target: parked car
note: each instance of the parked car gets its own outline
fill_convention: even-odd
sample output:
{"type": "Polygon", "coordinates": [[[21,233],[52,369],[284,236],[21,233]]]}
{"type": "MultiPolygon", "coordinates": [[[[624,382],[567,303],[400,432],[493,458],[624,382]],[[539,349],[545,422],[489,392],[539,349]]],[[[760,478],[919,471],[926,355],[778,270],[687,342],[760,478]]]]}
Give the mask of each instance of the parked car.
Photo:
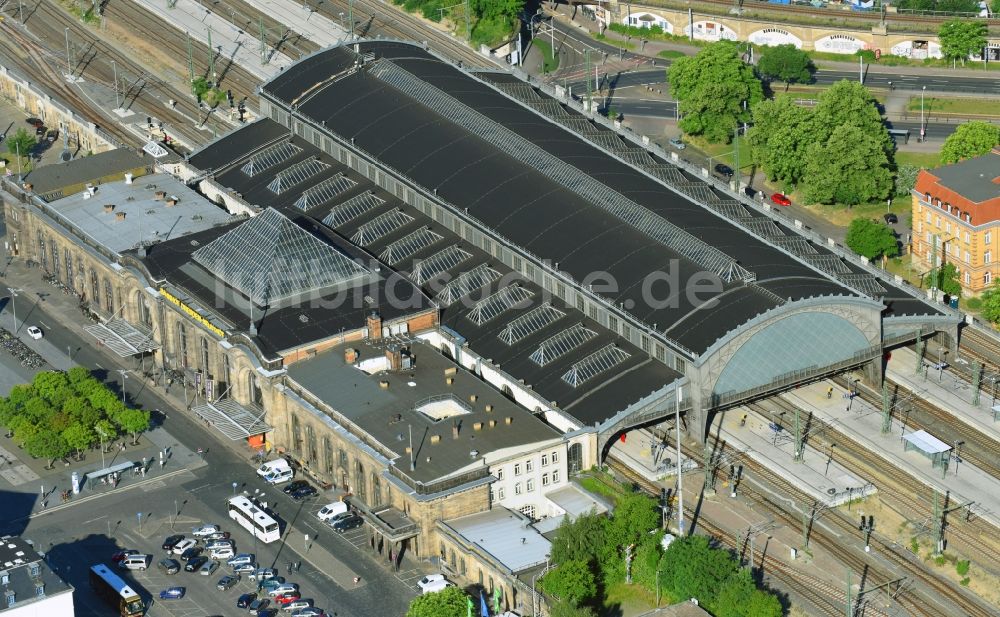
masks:
{"type": "Polygon", "coordinates": [[[183,569],[187,572],[194,572],[200,569],[204,564],[208,562],[208,558],[204,556],[196,556],[187,562],[183,569]]]}
{"type": "Polygon", "coordinates": [[[723,176],[727,178],[731,177],[734,174],[733,169],[726,165],[719,163],[721,164],[716,164],[714,168],[716,172],[723,176]]]}
{"type": "Polygon", "coordinates": [[[35,128],[39,127],[44,125],[44,121],[38,118],[30,117],[26,119],[26,123],[35,128]]]}
{"type": "Polygon", "coordinates": [[[237,600],[236,604],[237,608],[246,609],[250,606],[251,603],[257,599],[257,593],[245,593],[241,594],[237,600]]]}
{"type": "Polygon", "coordinates": [[[300,489],[304,487],[309,486],[308,482],[304,480],[297,480],[290,483],[282,489],[282,492],[289,495],[300,489]]]}
{"type": "Polygon", "coordinates": [[[160,560],[157,565],[159,569],[168,575],[172,575],[178,573],[181,567],[179,562],[176,559],[166,558],[160,560]]]}
{"type": "Polygon", "coordinates": [[[316,495],[318,491],[316,488],[310,485],[305,485],[307,486],[302,487],[295,491],[290,494],[291,498],[297,501],[316,495]]]}
{"type": "Polygon", "coordinates": [[[364,521],[361,517],[355,514],[350,515],[331,522],[330,526],[335,532],[342,533],[347,530],[356,528],[363,525],[364,521]]]}
{"type": "Polygon", "coordinates": [[[199,574],[203,576],[209,576],[213,574],[219,567],[219,562],[215,560],[209,560],[201,566],[199,570],[199,574]]]}
{"type": "Polygon", "coordinates": [[[276,617],[278,614],[278,608],[265,608],[258,611],[257,617],[276,617]]]}
{"type": "Polygon", "coordinates": [[[204,538],[206,541],[217,540],[229,539],[231,535],[229,531],[218,531],[207,534],[204,538]]]}
{"type": "Polygon", "coordinates": [[[254,563],[256,557],[252,554],[246,553],[240,553],[227,559],[227,563],[230,567],[234,567],[238,565],[254,563]]]}
{"type": "Polygon", "coordinates": [[[775,193],[771,195],[771,201],[777,205],[786,207],[791,205],[791,200],[783,194],[779,193],[775,193]]]}
{"type": "Polygon", "coordinates": [[[36,129],[35,134],[37,138],[43,138],[47,132],[47,128],[43,125],[44,126],[40,126],[36,127],[36,129]]]}
{"type": "Polygon", "coordinates": [[[302,595],[297,591],[289,591],[291,592],[286,592],[274,597],[275,603],[284,606],[290,603],[299,599],[302,595]]]}
{"type": "Polygon", "coordinates": [[[679,138],[673,138],[669,140],[669,144],[673,147],[679,150],[682,150],[686,148],[686,144],[681,140],[683,139],[679,138]]]}
{"type": "Polygon", "coordinates": [[[235,555],[233,548],[230,546],[225,546],[210,551],[211,558],[216,560],[227,559],[235,555]]]}
{"type": "Polygon", "coordinates": [[[119,567],[123,569],[134,570],[146,570],[152,561],[152,556],[147,554],[135,553],[127,556],[118,563],[119,567]]]}
{"type": "Polygon", "coordinates": [[[30,326],[25,330],[31,338],[35,340],[39,340],[42,339],[44,335],[41,329],[36,326],[30,326]]]}
{"type": "Polygon", "coordinates": [[[267,598],[258,598],[251,603],[248,608],[249,615],[259,615],[260,611],[266,608],[270,605],[270,600],[267,598]]]}
{"type": "Polygon", "coordinates": [[[898,224],[898,216],[894,213],[888,213],[884,215],[884,219],[887,224],[898,224]]]}
{"type": "Polygon", "coordinates": [[[247,563],[241,563],[233,566],[232,569],[234,573],[241,574],[250,574],[257,570],[257,564],[254,562],[247,563]]]}
{"type": "Polygon", "coordinates": [[[287,583],[282,583],[267,590],[267,595],[273,598],[278,596],[284,593],[290,592],[294,592],[298,590],[297,584],[287,583]]]}
{"type": "Polygon", "coordinates": [[[205,545],[205,549],[211,551],[226,547],[230,548],[234,548],[235,544],[232,540],[228,539],[216,539],[207,541],[205,545]]]}
{"type": "Polygon", "coordinates": [[[159,592],[159,598],[162,600],[174,600],[183,598],[185,594],[185,587],[170,587],[159,592]]]}
{"type": "Polygon", "coordinates": [[[262,581],[258,584],[258,591],[265,594],[269,594],[270,591],[284,584],[286,580],[282,577],[278,576],[273,578],[262,581]]]}
{"type": "Polygon", "coordinates": [[[297,609],[291,613],[291,617],[323,617],[325,614],[323,610],[319,608],[313,607],[305,607],[307,608],[297,609]]]}
{"type": "Polygon", "coordinates": [[[349,503],[342,501],[337,501],[323,506],[317,513],[317,517],[322,521],[327,521],[331,519],[349,514],[349,503]]]}
{"type": "Polygon", "coordinates": [[[197,546],[197,541],[189,538],[185,538],[178,541],[172,547],[170,551],[177,555],[181,555],[182,554],[189,549],[197,546]]]}
{"type": "Polygon", "coordinates": [[[181,561],[189,561],[194,558],[197,557],[203,553],[203,548],[196,546],[187,548],[180,556],[181,561]]]}
{"type": "Polygon", "coordinates": [[[44,138],[51,143],[54,143],[58,137],[59,131],[57,130],[48,130],[44,138]]]}
{"type": "Polygon", "coordinates": [[[217,589],[221,591],[225,591],[233,587],[240,581],[240,577],[237,575],[224,575],[217,583],[217,589]]]}
{"type": "Polygon", "coordinates": [[[167,551],[171,551],[176,544],[185,539],[185,535],[175,534],[167,537],[164,541],[162,545],[162,549],[167,551]]]}
{"type": "Polygon", "coordinates": [[[312,606],[313,601],[310,599],[306,599],[298,598],[300,599],[293,600],[284,604],[283,608],[286,612],[290,612],[301,609],[313,607],[312,606]]]}
{"type": "Polygon", "coordinates": [[[249,580],[256,582],[278,577],[277,572],[274,568],[260,568],[250,574],[249,580]]]}
{"type": "Polygon", "coordinates": [[[111,557],[112,562],[116,563],[120,562],[130,555],[133,555],[141,553],[137,550],[133,549],[126,549],[115,552],[111,557]]]}
{"type": "Polygon", "coordinates": [[[216,533],[220,531],[219,526],[214,524],[203,524],[192,528],[192,534],[196,537],[206,537],[216,533]]]}

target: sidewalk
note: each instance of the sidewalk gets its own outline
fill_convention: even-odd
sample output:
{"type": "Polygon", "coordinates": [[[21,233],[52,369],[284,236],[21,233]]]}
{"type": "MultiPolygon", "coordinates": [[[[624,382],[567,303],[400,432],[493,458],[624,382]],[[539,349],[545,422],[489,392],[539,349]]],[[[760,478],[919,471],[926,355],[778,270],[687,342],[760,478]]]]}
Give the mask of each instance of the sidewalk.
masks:
{"type": "MultiPolygon", "coordinates": [[[[807,413],[812,412],[816,419],[826,423],[877,455],[896,468],[910,475],[925,485],[942,494],[949,494],[956,503],[971,501],[977,504],[977,514],[1000,528],[1000,481],[970,464],[950,466],[944,479],[940,469],[932,468],[930,460],[918,452],[905,451],[901,433],[905,428],[894,421],[889,433],[881,434],[882,412],[859,398],[854,398],[849,413],[844,408],[843,389],[835,387],[832,399],[826,398],[827,382],[818,382],[781,395],[807,413]]],[[[811,457],[823,456],[814,452],[811,457]]]]}
{"type": "Polygon", "coordinates": [[[925,375],[917,375],[914,370],[916,366],[916,354],[908,348],[894,349],[886,370],[886,376],[910,391],[916,396],[927,400],[954,415],[956,419],[967,424],[982,433],[1000,441],[1000,420],[994,422],[991,397],[981,391],[979,407],[971,404],[972,385],[956,376],[947,369],[940,371],[932,367],[937,363],[928,356],[924,357],[924,362],[930,364],[925,375]]]}

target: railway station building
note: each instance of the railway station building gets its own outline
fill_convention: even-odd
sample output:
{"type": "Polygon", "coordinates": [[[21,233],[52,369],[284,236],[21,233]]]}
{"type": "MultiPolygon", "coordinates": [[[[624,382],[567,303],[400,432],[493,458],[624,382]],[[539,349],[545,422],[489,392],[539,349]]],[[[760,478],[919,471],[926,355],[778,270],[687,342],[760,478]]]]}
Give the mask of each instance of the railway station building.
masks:
{"type": "Polygon", "coordinates": [[[107,170],[90,170],[74,195],[4,182],[5,213],[17,233],[16,255],[33,261],[81,295],[96,342],[134,361],[159,384],[183,388],[193,411],[228,438],[290,455],[319,483],[344,489],[369,522],[371,548],[398,561],[401,551],[438,562],[445,571],[500,587],[507,607],[524,603],[527,585],[518,569],[532,564],[488,558],[474,531],[494,509],[529,531],[551,530],[560,518],[603,507],[568,483],[573,474],[602,462],[611,443],[630,430],[680,416],[690,437],[704,441],[714,413],[853,368],[880,382],[884,350],[935,334],[953,347],[961,317],[743,196],[739,196],[637,137],[589,115],[563,95],[504,72],[451,65],[417,44],[371,40],[319,51],[283,71],[259,91],[262,119],[223,137],[184,160],[110,162],[107,170]]]}

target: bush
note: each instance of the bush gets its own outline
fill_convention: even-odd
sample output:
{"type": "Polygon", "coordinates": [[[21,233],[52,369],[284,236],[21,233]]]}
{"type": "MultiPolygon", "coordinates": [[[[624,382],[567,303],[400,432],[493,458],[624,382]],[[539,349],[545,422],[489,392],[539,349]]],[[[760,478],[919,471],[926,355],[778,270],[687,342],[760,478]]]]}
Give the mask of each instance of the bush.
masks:
{"type": "Polygon", "coordinates": [[[961,560],[956,563],[956,571],[960,576],[965,577],[969,572],[970,564],[970,560],[961,560]]]}
{"type": "Polygon", "coordinates": [[[977,311],[982,308],[982,301],[980,298],[973,297],[966,299],[965,303],[966,307],[970,310],[977,311]]]}

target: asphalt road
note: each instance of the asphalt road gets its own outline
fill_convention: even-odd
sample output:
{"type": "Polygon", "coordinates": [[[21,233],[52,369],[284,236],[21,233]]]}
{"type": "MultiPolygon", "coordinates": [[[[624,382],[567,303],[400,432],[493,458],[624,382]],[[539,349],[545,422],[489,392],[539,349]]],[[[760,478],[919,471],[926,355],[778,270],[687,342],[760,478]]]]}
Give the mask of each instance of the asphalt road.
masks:
{"type": "MultiPolygon", "coordinates": [[[[184,413],[171,411],[153,416],[176,442],[193,451],[205,447],[204,464],[173,477],[131,489],[125,480],[117,493],[103,494],[91,500],[76,499],[63,506],[50,505],[48,511],[25,518],[29,512],[5,510],[0,519],[0,531],[45,541],[51,565],[71,580],[83,605],[102,606],[90,594],[85,570],[94,563],[107,560],[115,547],[129,548],[160,541],[170,533],[168,521],[178,499],[185,525],[176,525],[180,532],[189,531],[192,519],[214,522],[233,532],[241,549],[253,551],[252,537],[228,518],[224,497],[232,494],[234,481],[240,491],[264,490],[269,496],[265,498],[287,524],[284,539],[267,547],[257,546],[261,564],[269,560],[280,566],[290,560],[302,561],[302,570],[293,576],[321,606],[344,617],[367,617],[373,615],[403,615],[414,590],[356,547],[361,544],[322,528],[312,515],[321,505],[315,500],[300,505],[262,483],[248,459],[216,443],[216,435],[206,435],[206,427],[184,413]],[[356,588],[344,588],[308,563],[308,554],[304,556],[303,533],[308,533],[315,543],[337,558],[364,581],[356,588]],[[136,513],[145,512],[144,533],[139,535],[136,513]],[[157,531],[152,537],[144,538],[155,524],[157,531]]],[[[45,339],[61,350],[69,348],[76,363],[92,368],[118,393],[122,382],[114,367],[92,345],[61,324],[64,319],[85,320],[80,313],[62,316],[49,313],[46,300],[28,303],[27,298],[38,298],[31,288],[18,298],[18,320],[46,324],[45,339]]],[[[235,592],[216,592],[213,585],[221,573],[189,586],[209,588],[194,598],[206,612],[183,611],[177,614],[235,614],[235,592]]],[[[148,409],[171,410],[170,404],[133,374],[125,382],[129,400],[148,409]]],[[[38,487],[33,484],[9,489],[17,495],[7,503],[34,503],[38,487]]],[[[154,578],[151,570],[139,585],[151,594],[158,593],[164,581],[154,578]]],[[[0,363],[13,366],[14,358],[0,351],[0,363]]],[[[80,614],[111,615],[97,610],[80,614]]],[[[201,576],[180,573],[190,581],[201,576]]],[[[8,285],[5,279],[0,279],[0,290],[8,285]]],[[[162,554],[157,543],[154,555],[162,554]]]]}

